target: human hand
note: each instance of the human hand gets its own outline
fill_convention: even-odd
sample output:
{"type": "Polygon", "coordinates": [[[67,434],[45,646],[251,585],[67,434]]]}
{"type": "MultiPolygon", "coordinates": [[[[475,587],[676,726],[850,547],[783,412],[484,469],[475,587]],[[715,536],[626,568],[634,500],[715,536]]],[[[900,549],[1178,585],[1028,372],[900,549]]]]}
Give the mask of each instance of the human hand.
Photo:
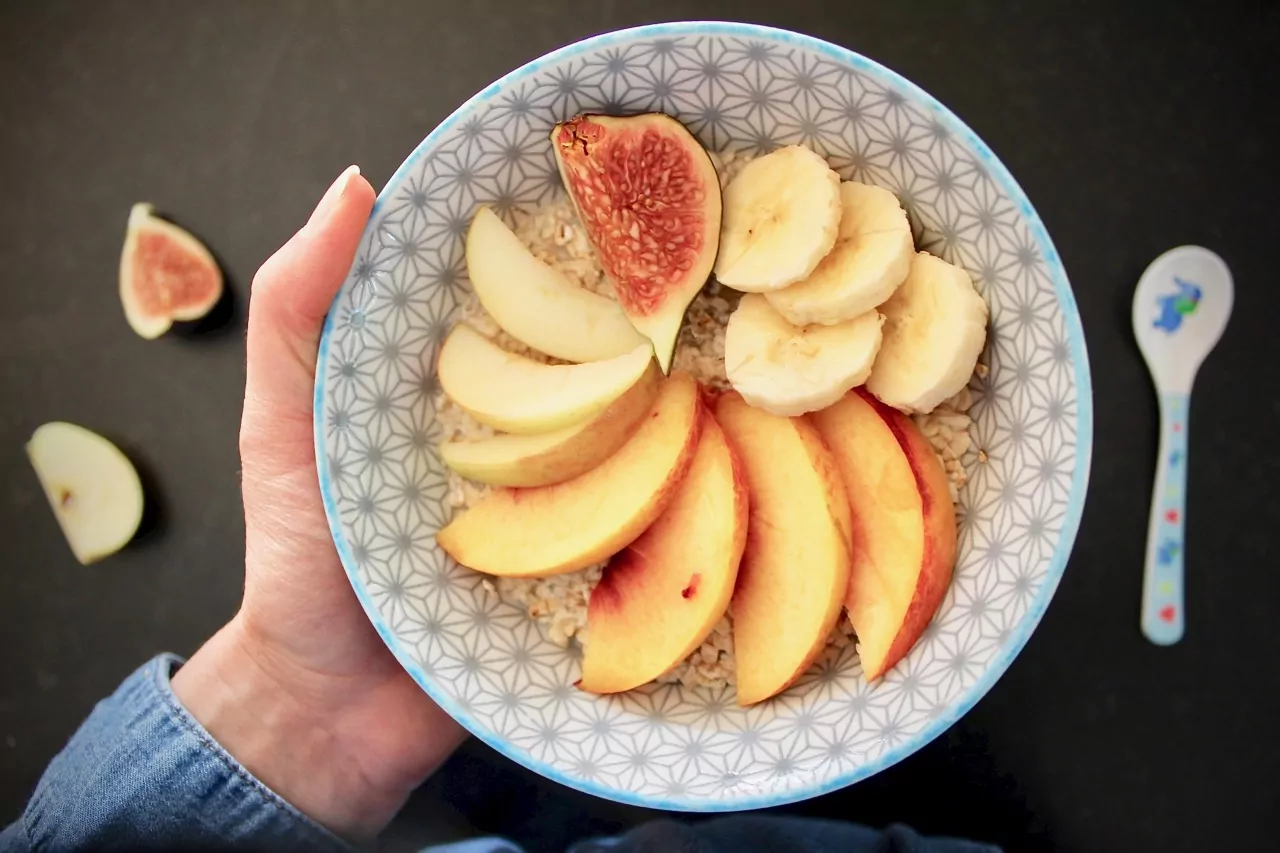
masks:
{"type": "Polygon", "coordinates": [[[172,687],[185,706],[238,761],[293,805],[341,836],[358,840],[376,834],[402,805],[406,797],[463,739],[465,732],[427,697],[396,662],[364,614],[346,578],[330,536],[317,481],[312,426],[313,387],[319,337],[325,313],[351,265],[376,194],[353,166],[330,187],[304,228],[262,265],[253,282],[250,302],[245,400],[240,437],[246,530],[246,578],[244,599],[239,613],[176,673],[172,687]]]}

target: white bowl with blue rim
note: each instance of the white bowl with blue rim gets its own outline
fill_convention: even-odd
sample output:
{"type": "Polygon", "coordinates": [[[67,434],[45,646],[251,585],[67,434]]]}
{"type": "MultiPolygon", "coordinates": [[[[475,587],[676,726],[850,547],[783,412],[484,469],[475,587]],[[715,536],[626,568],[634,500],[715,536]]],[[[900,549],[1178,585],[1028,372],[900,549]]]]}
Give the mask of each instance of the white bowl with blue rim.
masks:
{"type": "Polygon", "coordinates": [[[379,195],[355,263],[328,316],[320,348],[314,414],[319,477],[335,543],[358,598],[397,659],[430,696],[479,738],[519,763],[571,787],[625,803],[674,810],[723,811],[780,805],[839,789],[900,761],[940,734],[976,703],[1011,664],[1042,616],[1064,571],[1084,504],[1092,441],[1092,389],[1080,320],[1060,257],[1029,200],[990,149],[952,113],[907,79],[855,53],[805,35],[737,23],[669,23],[604,34],[553,52],[508,74],[465,103],[417,146],[379,195]],[[989,461],[972,465],[962,504],[958,563],[953,583],[935,619],[911,653],[881,681],[868,685],[850,648],[818,664],[781,697],[748,709],[738,708],[731,690],[658,685],[607,698],[574,689],[578,664],[573,654],[552,644],[520,608],[501,602],[435,545],[433,533],[450,517],[433,407],[435,354],[470,289],[462,253],[465,231],[477,207],[531,208],[563,191],[547,137],[553,123],[582,112],[631,113],[662,110],[685,122],[709,149],[765,150],[800,142],[826,155],[840,174],[894,190],[909,211],[919,247],[967,267],[992,310],[986,381],[974,383],[974,437],[989,461]]]}

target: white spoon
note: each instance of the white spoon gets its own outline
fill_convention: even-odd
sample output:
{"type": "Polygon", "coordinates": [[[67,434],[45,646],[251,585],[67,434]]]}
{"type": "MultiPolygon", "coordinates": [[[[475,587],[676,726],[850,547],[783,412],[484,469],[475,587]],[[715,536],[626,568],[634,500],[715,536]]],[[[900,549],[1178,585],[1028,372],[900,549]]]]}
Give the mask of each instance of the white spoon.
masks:
{"type": "Polygon", "coordinates": [[[1145,561],[1141,623],[1143,633],[1151,642],[1161,645],[1175,644],[1184,634],[1183,568],[1190,396],[1197,369],[1222,336],[1233,305],[1233,279],[1226,264],[1217,254],[1198,246],[1180,246],[1164,253],[1152,262],[1141,277],[1134,296],[1132,318],[1136,338],[1152,375],[1159,400],[1161,431],[1145,561]]]}

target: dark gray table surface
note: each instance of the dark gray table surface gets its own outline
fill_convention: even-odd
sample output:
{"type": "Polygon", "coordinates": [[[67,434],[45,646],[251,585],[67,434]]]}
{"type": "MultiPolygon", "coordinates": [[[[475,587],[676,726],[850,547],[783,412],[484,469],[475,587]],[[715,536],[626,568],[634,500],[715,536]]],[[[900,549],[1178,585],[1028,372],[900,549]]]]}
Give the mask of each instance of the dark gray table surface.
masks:
{"type": "MultiPolygon", "coordinates": [[[[1280,454],[1280,278],[1277,273],[1280,14],[1274,4],[1189,4],[689,2],[435,1],[422,3],[262,2],[4,3],[0,12],[0,542],[0,823],[15,815],[45,764],[95,702],[144,659],[165,648],[187,654],[234,612],[241,589],[243,525],[238,495],[237,431],[243,380],[243,311],[253,270],[301,223],[328,182],[352,161],[379,187],[416,143],[462,100],[514,66],[579,37],[630,24],[685,18],[736,18],[790,27],[854,48],[903,73],[959,113],[1001,156],[1037,206],[1065,261],[1082,313],[1095,381],[1096,442],[1089,500],[1073,558],[1052,606],[1024,652],[987,697],[943,738],[879,777],[790,811],[917,827],[1002,842],[1012,849],[1128,850],[1257,849],[1275,849],[1265,836],[1280,803],[1280,559],[1280,454]],[[1186,640],[1167,650],[1146,644],[1137,630],[1138,597],[1155,438],[1154,398],[1127,324],[1130,293],[1144,265],[1164,248],[1198,241],[1222,253],[1237,277],[1236,315],[1199,379],[1192,418],[1186,640]],[[21,449],[32,428],[49,419],[75,420],[115,438],[143,464],[163,509],[134,547],[94,567],[77,566],[63,542],[21,449]],[[116,294],[116,267],[128,207],[145,198],[205,238],[222,260],[238,302],[228,324],[204,333],[143,342],[125,326],[116,294]]],[[[558,788],[472,744],[413,800],[404,826],[435,821],[442,801],[482,830],[507,832],[543,850],[584,832],[611,830],[648,815],[558,788]]]]}

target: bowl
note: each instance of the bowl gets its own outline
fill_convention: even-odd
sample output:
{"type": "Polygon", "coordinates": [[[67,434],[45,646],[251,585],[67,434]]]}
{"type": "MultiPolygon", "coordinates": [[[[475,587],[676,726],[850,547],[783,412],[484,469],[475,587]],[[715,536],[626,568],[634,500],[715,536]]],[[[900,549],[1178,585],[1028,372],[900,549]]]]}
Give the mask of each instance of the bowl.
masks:
{"type": "Polygon", "coordinates": [[[603,34],[553,52],[508,74],[465,103],[417,146],[379,195],[352,269],[328,315],[320,345],[314,415],[319,478],[336,547],[360,602],[397,659],[430,696],[482,741],[550,779],[616,801],[671,810],[721,811],[781,805],[828,792],[872,775],[911,754],[962,717],[1010,665],[1041,618],[1064,570],[1084,504],[1092,440],[1091,384],[1079,315],[1059,256],[1029,200],[990,149],[952,113],[911,82],[854,52],[796,33],[737,23],[668,23],[603,34]],[[657,110],[680,118],[710,150],[744,149],[758,153],[798,141],[826,155],[842,176],[885,186],[899,195],[910,215],[918,246],[968,268],[991,309],[986,378],[973,384],[973,434],[985,461],[969,458],[970,481],[961,492],[959,556],[953,583],[934,620],[910,654],[880,682],[867,684],[850,647],[828,655],[779,698],[746,709],[737,707],[731,690],[658,685],[606,698],[578,691],[576,654],[555,645],[523,611],[496,598],[481,576],[451,562],[432,536],[450,518],[444,469],[437,455],[435,355],[470,289],[463,259],[464,234],[479,204],[503,210],[532,207],[563,192],[547,135],[555,122],[582,112],[631,113],[657,110]]]}

